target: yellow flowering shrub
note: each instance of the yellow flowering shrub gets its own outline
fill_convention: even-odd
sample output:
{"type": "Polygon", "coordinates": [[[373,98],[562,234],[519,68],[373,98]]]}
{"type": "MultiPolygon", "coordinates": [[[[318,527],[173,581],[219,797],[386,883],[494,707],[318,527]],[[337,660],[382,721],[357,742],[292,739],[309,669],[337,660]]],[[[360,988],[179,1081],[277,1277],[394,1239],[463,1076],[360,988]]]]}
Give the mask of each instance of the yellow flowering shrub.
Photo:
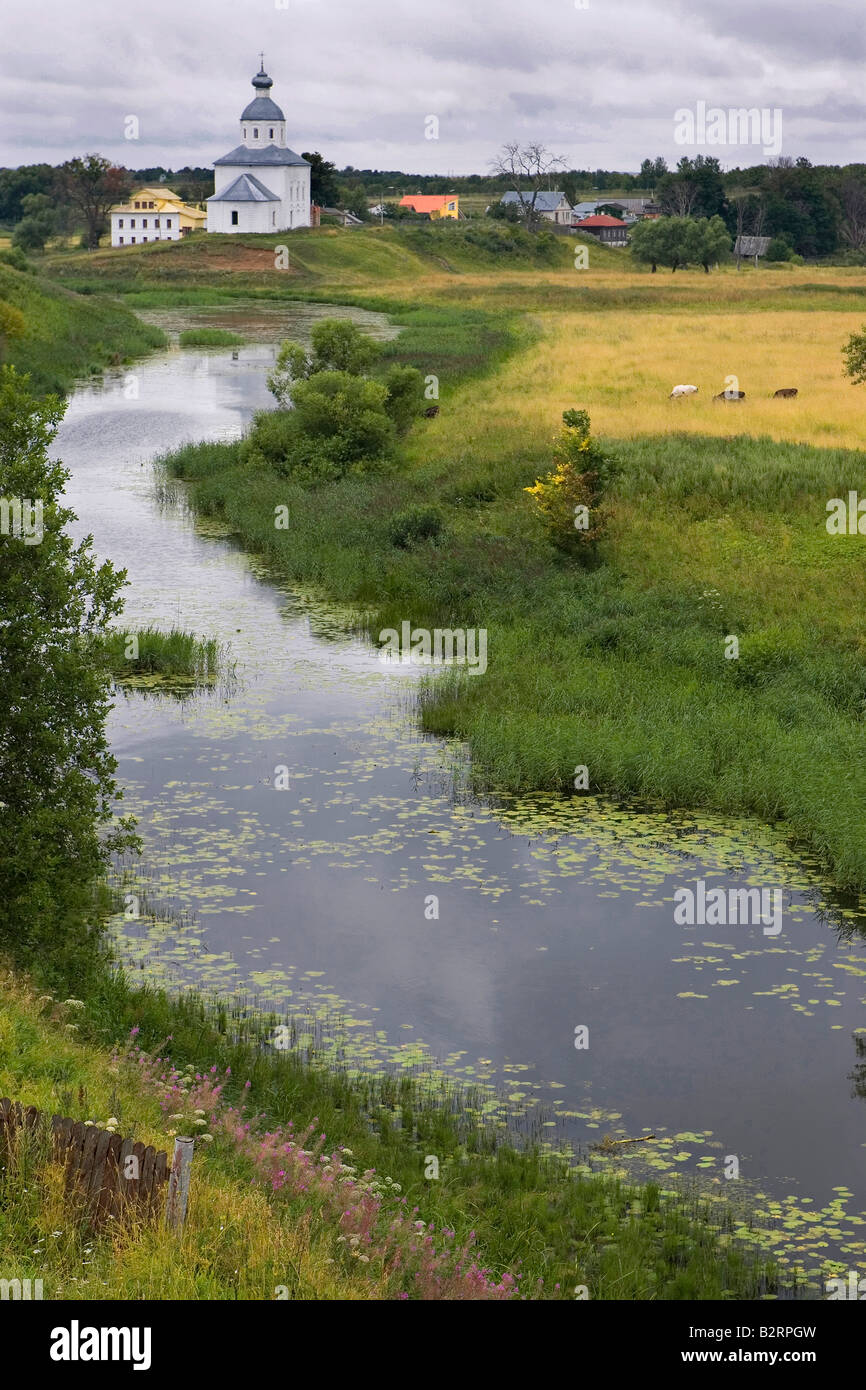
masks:
{"type": "Polygon", "coordinates": [[[558,548],[572,554],[590,551],[603,532],[607,516],[600,505],[603,492],[614,466],[613,460],[607,457],[591,437],[589,415],[584,411],[570,410],[563,413],[564,426],[557,441],[554,453],[555,466],[552,471],[524,490],[531,498],[536,513],[544,523],[552,543],[558,548]]]}

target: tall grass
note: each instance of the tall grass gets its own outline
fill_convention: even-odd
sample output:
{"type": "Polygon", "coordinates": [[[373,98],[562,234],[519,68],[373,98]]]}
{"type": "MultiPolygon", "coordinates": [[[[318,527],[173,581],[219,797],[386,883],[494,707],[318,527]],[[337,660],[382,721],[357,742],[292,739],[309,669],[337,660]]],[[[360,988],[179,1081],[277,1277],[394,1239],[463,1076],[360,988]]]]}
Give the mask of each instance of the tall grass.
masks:
{"type": "Polygon", "coordinates": [[[592,1173],[464,1120],[459,1095],[425,1089],[423,1077],[359,1077],[308,1048],[277,1053],[263,1045],[260,1022],[241,1020],[192,996],[173,1001],[160,991],[132,988],[121,975],[108,975],[82,1006],[37,995],[20,980],[7,975],[0,998],[0,1093],[80,1120],[117,1119],[119,1132],[170,1149],[173,1129],[195,1126],[214,1140],[196,1146],[188,1223],[180,1244],[156,1223],[129,1222],[94,1235],[64,1197],[62,1174],[35,1150],[0,1173],[0,1236],[4,1278],[43,1278],[46,1298],[269,1299],[283,1285],[292,1299],[478,1297],[479,1280],[456,1270],[448,1249],[465,1249],[507,1292],[509,1271],[521,1298],[572,1298],[575,1283],[585,1283],[593,1299],[758,1297],[777,1286],[771,1267],[729,1239],[742,1213],[689,1192],[664,1194],[654,1185],[638,1188],[604,1172],[592,1173]],[[375,1191],[356,1178],[344,1204],[331,1201],[327,1182],[374,1170],[375,1191]],[[439,1160],[439,1177],[425,1178],[431,1154],[439,1160]],[[132,1045],[111,1048],[135,1029],[132,1045]],[[331,1155],[329,1173],[316,1154],[331,1155]]]}
{"type": "Polygon", "coordinates": [[[195,634],[174,628],[166,633],[150,626],[136,630],[112,630],[106,633],[100,644],[99,653],[114,677],[120,682],[147,677],[157,677],[165,681],[182,681],[199,685],[214,684],[227,656],[215,638],[199,638],[195,634]]]}
{"type": "Polygon", "coordinates": [[[79,296],[57,287],[53,282],[0,265],[0,298],[22,311],[27,325],[26,336],[11,341],[7,349],[7,359],[21,371],[30,373],[32,388],[40,394],[51,392],[63,394],[81,377],[97,375],[108,366],[116,366],[164,345],[166,340],[161,330],[141,322],[126,308],[103,298],[79,296]]]}

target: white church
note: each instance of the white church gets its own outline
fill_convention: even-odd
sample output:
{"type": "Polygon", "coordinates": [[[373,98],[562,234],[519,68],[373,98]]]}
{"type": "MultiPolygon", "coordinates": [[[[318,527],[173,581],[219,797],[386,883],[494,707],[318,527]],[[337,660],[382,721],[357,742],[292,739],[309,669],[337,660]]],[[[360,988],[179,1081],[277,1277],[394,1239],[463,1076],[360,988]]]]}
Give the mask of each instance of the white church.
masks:
{"type": "Polygon", "coordinates": [[[260,71],[252,80],[255,96],[240,117],[241,144],[215,162],[215,192],[207,201],[207,232],[212,233],[263,233],[311,226],[310,203],[310,164],[286,145],[286,122],[283,112],[271,98],[272,79],[264,72],[263,55],[260,71]]]}

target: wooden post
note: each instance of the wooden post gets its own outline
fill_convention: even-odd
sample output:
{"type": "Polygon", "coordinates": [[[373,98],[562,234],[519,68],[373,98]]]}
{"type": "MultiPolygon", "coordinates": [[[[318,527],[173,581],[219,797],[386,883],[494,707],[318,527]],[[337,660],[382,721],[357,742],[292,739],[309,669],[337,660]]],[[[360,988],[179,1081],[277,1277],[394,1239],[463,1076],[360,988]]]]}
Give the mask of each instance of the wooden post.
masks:
{"type": "Polygon", "coordinates": [[[178,1231],[182,1230],[186,1214],[194,1142],[192,1138],[179,1137],[175,1139],[174,1150],[169,1177],[166,1207],[166,1222],[169,1227],[178,1231]]]}

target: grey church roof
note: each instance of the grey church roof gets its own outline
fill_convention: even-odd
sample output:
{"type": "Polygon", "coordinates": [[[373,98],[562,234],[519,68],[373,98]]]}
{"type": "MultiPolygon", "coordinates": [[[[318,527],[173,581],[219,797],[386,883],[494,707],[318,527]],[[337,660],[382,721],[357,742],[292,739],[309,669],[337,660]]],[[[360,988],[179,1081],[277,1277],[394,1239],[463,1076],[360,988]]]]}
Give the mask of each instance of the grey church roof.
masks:
{"type": "Polygon", "coordinates": [[[283,121],[285,117],[283,112],[269,96],[259,95],[243,110],[240,120],[259,121],[283,121]]]}
{"type": "Polygon", "coordinates": [[[226,155],[215,161],[215,165],[256,166],[274,166],[293,165],[309,167],[309,162],[290,149],[270,145],[260,148],[252,148],[241,144],[226,155]]]}
{"type": "Polygon", "coordinates": [[[280,201],[280,199],[262,184],[255,176],[248,174],[242,174],[227,187],[219,192],[209,197],[206,201],[243,202],[251,202],[280,201]]]}
{"type": "MultiPolygon", "coordinates": [[[[565,195],[558,191],[539,191],[535,201],[535,210],[539,212],[550,211],[557,211],[565,195]]],[[[516,191],[509,191],[502,197],[501,202],[509,204],[522,202],[520,196],[516,191]]],[[[532,193],[526,190],[523,201],[528,205],[532,203],[532,193]]]]}
{"type": "Polygon", "coordinates": [[[270,99],[270,90],[273,85],[272,80],[262,67],[252,80],[252,84],[256,93],[254,100],[246,107],[241,116],[241,120],[262,121],[281,121],[285,120],[283,111],[270,99]]]}

